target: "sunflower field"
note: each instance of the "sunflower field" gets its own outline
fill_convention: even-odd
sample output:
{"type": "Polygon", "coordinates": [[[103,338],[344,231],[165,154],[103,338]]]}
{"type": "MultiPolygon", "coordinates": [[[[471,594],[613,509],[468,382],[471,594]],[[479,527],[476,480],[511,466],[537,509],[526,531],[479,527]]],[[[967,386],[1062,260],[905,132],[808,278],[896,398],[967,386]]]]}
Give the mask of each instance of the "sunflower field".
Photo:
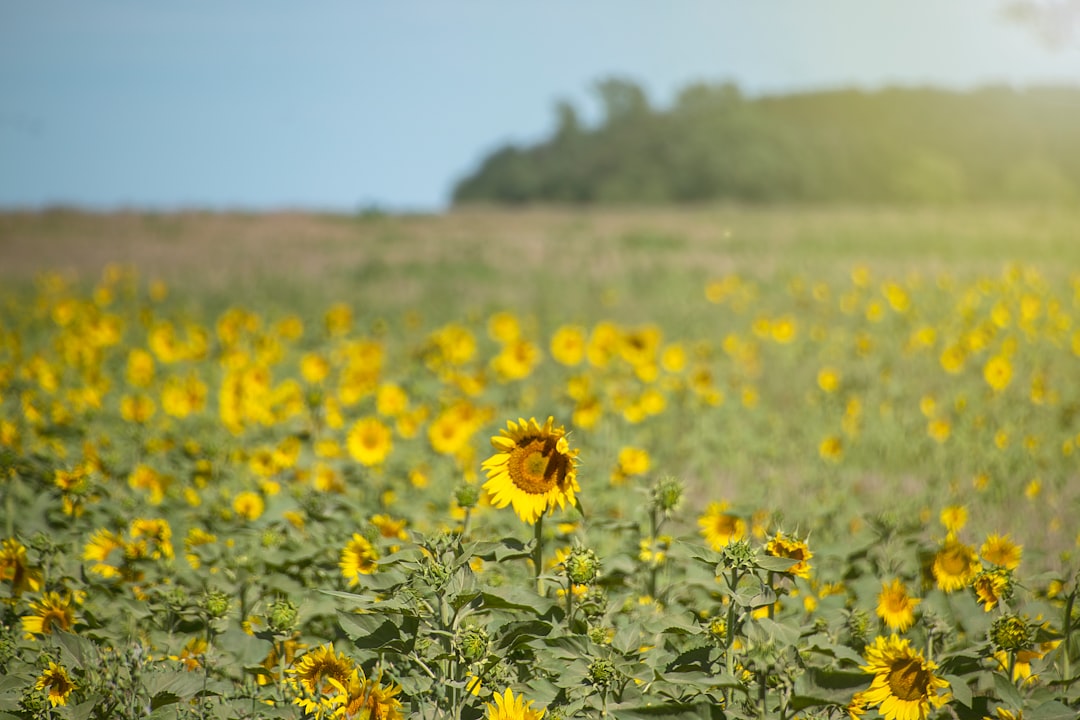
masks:
{"type": "MultiPolygon", "coordinates": [[[[0,718],[300,718],[556,720],[574,718],[876,718],[1074,719],[1080,711],[1080,555],[1080,274],[1065,263],[949,260],[917,266],[865,258],[821,268],[750,262],[750,252],[728,263],[679,275],[650,312],[644,273],[583,299],[555,282],[543,289],[546,304],[476,302],[451,292],[438,306],[345,301],[313,290],[267,303],[170,284],[131,265],[110,263],[92,277],[46,272],[0,291],[0,718]]],[[[622,237],[622,249],[661,256],[676,240],[639,231],[622,237]]],[[[546,279],[542,254],[500,279],[518,287],[546,279]]]]}

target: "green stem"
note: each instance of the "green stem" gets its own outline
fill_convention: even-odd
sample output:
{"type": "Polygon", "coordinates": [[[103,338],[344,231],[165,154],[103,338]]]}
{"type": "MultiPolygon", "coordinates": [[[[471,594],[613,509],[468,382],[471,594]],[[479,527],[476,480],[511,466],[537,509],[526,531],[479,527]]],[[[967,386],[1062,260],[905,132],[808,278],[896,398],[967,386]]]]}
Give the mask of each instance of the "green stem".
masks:
{"type": "MultiPolygon", "coordinates": [[[[778,598],[778,593],[776,593],[774,584],[775,576],[774,572],[770,570],[767,574],[767,580],[769,589],[773,591],[775,596],[778,598]]],[[[777,602],[776,600],[768,605],[767,616],[771,621],[774,617],[774,614],[777,602]]]]}
{"type": "Polygon", "coordinates": [[[543,551],[543,542],[542,531],[544,514],[542,513],[538,518],[534,526],[534,545],[533,552],[534,574],[538,595],[544,596],[544,585],[541,577],[543,569],[542,563],[543,551]]]}
{"type": "Polygon", "coordinates": [[[470,530],[471,518],[471,508],[465,508],[464,513],[463,528],[460,536],[463,542],[467,538],[470,530]]]}
{"type": "MultiPolygon", "coordinates": [[[[729,594],[726,623],[726,669],[727,673],[730,677],[734,677],[734,634],[735,606],[733,597],[729,594]]],[[[738,583],[739,577],[738,571],[733,569],[730,575],[730,588],[733,594],[738,583]]],[[[731,688],[725,688],[725,712],[730,708],[731,692],[731,688]]]]}
{"type": "Polygon", "coordinates": [[[1014,674],[1016,658],[1016,652],[1011,650],[1008,652],[1007,675],[1010,682],[1014,682],[1014,674]]]}
{"type": "Polygon", "coordinates": [[[566,611],[567,627],[572,633],[573,623],[573,591],[574,585],[568,576],[567,578],[566,595],[566,611]]]}
{"type": "Polygon", "coordinates": [[[1068,695],[1072,682],[1070,667],[1070,647],[1071,649],[1070,637],[1073,627],[1071,620],[1072,616],[1072,612],[1078,588],[1074,588],[1067,598],[1065,609],[1065,615],[1063,623],[1063,633],[1062,650],[1063,665],[1062,668],[1064,681],[1061,700],[1067,705],[1068,703],[1068,695]]]}

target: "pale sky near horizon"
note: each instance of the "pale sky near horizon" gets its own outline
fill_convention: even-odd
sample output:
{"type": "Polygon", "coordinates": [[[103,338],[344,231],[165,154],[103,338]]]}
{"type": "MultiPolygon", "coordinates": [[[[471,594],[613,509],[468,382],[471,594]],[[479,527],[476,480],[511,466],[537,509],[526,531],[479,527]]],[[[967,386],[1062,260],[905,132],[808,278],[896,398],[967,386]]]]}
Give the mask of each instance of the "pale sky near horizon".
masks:
{"type": "Polygon", "coordinates": [[[0,0],[0,208],[35,208],[58,204],[92,208],[318,209],[350,212],[365,206],[425,212],[445,207],[454,181],[474,169],[485,153],[508,142],[536,142],[552,131],[554,102],[569,99],[588,120],[598,111],[590,87],[601,78],[618,75],[640,82],[655,105],[664,106],[691,81],[734,82],[751,94],[845,87],[874,89],[889,85],[927,85],[963,89],[994,83],[1080,85],[1080,36],[1052,51],[1033,32],[1003,18],[1004,0],[754,0],[687,0],[671,3],[620,0],[553,0],[531,4],[489,0],[403,0],[398,2],[329,0],[323,3],[192,1],[170,4],[130,0],[56,0],[52,2],[0,0]]]}

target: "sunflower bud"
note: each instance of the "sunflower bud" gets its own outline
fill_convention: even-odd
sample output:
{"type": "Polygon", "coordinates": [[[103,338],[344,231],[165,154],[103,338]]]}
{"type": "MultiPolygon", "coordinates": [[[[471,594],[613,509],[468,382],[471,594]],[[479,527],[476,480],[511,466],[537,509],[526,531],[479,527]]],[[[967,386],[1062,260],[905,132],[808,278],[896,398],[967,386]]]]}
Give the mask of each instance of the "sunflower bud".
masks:
{"type": "Polygon", "coordinates": [[[612,661],[604,658],[600,658],[593,660],[588,669],[590,683],[603,691],[608,690],[618,678],[619,672],[612,661]]]}
{"type": "Polygon", "coordinates": [[[708,634],[713,640],[721,644],[725,644],[727,639],[727,626],[726,619],[721,616],[717,616],[710,621],[707,627],[708,634]]]}
{"type": "Polygon", "coordinates": [[[461,657],[467,662],[474,662],[485,657],[488,650],[489,638],[488,634],[483,628],[475,627],[465,627],[456,638],[456,646],[461,657]]]}
{"type": "Polygon", "coordinates": [[[665,477],[657,482],[653,490],[653,502],[658,509],[666,513],[671,512],[679,506],[683,498],[684,488],[682,482],[677,479],[670,477],[665,477]]]}
{"type": "Polygon", "coordinates": [[[289,600],[283,598],[279,598],[272,603],[270,607],[267,620],[269,629],[276,633],[286,633],[290,631],[295,627],[298,617],[298,609],[296,604],[289,600]]]}
{"type": "Polygon", "coordinates": [[[600,562],[595,552],[591,549],[580,547],[574,547],[563,563],[567,578],[575,585],[587,585],[593,582],[599,574],[601,567],[600,562]]]}
{"type": "Polygon", "coordinates": [[[611,634],[607,628],[599,625],[589,626],[588,632],[589,640],[598,645],[608,645],[610,642],[611,634]]]}
{"type": "Polygon", "coordinates": [[[200,605],[207,613],[212,618],[222,618],[228,613],[230,605],[229,597],[224,591],[214,590],[205,593],[200,600],[200,605]]]}
{"type": "Polygon", "coordinates": [[[455,499],[459,507],[463,509],[470,509],[475,507],[479,501],[480,493],[480,489],[477,485],[463,482],[456,487],[455,492],[455,499]]]}
{"type": "Polygon", "coordinates": [[[856,648],[860,649],[866,646],[871,627],[871,619],[869,613],[864,610],[858,608],[851,611],[847,617],[846,628],[852,643],[856,648]]]}
{"type": "Polygon", "coordinates": [[[753,569],[756,553],[749,540],[739,540],[728,543],[721,551],[722,559],[722,564],[728,569],[737,569],[741,571],[747,571],[753,569]]]}
{"type": "Polygon", "coordinates": [[[990,640],[998,651],[1015,652],[1030,647],[1034,640],[1035,628],[1029,624],[1026,620],[1015,614],[1008,614],[1000,617],[993,622],[990,631],[990,640]]]}

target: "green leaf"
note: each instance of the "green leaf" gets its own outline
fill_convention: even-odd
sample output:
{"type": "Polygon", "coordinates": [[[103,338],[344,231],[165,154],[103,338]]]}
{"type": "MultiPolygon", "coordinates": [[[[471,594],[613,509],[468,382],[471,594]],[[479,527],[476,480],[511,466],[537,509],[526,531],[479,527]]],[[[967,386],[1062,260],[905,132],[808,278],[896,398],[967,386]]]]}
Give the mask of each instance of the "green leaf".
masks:
{"type": "Polygon", "coordinates": [[[1029,712],[1025,710],[1024,716],[1025,720],[1074,720],[1078,711],[1074,708],[1070,708],[1056,700],[1052,700],[1038,706],[1029,712]]]}
{"type": "Polygon", "coordinates": [[[101,695],[91,695],[87,700],[75,705],[64,707],[64,717],[70,720],[88,720],[94,710],[102,699],[101,695]]]}
{"type": "Polygon", "coordinates": [[[789,702],[790,709],[797,711],[812,707],[828,706],[835,705],[835,701],[829,699],[804,695],[794,695],[789,702]]]}
{"type": "Polygon", "coordinates": [[[508,623],[499,626],[496,645],[500,650],[515,649],[536,638],[547,637],[552,632],[552,624],[541,620],[528,620],[508,623]]]}
{"type": "Polygon", "coordinates": [[[1024,701],[1015,685],[1004,675],[1000,673],[994,673],[994,683],[999,699],[1014,708],[1021,708],[1025,705],[1024,701]]]}
{"type": "Polygon", "coordinates": [[[236,665],[240,667],[258,664],[263,661],[269,652],[271,646],[268,642],[249,635],[237,627],[231,627],[219,636],[214,644],[218,647],[226,649],[226,653],[234,658],[236,665]]]}
{"type": "Polygon", "coordinates": [[[511,586],[502,588],[490,588],[481,593],[484,607],[490,609],[515,610],[527,612],[537,615],[543,615],[550,611],[555,604],[552,600],[542,597],[531,591],[511,586]]]}
{"type": "Polygon", "coordinates": [[[814,684],[821,688],[832,689],[850,689],[869,685],[871,678],[868,674],[861,672],[842,671],[811,668],[810,671],[814,684]]]}
{"type": "Polygon", "coordinates": [[[202,689],[204,680],[202,674],[183,671],[151,673],[145,676],[144,683],[146,690],[152,699],[152,705],[156,707],[173,703],[191,698],[202,689]],[[158,704],[153,705],[156,699],[158,704]]]}
{"type": "Polygon", "coordinates": [[[964,706],[971,707],[972,703],[972,695],[971,690],[966,681],[961,677],[954,675],[944,675],[944,679],[948,680],[953,697],[964,706]]]}
{"type": "Polygon", "coordinates": [[[338,612],[338,620],[341,627],[358,648],[367,649],[381,648],[404,652],[410,651],[419,625],[418,618],[407,616],[396,619],[381,614],[362,614],[338,612]]]}
{"type": "Polygon", "coordinates": [[[617,720],[645,720],[659,718],[678,720],[708,720],[711,716],[709,704],[703,703],[659,703],[654,705],[620,706],[609,706],[610,715],[617,720]]]}
{"type": "Polygon", "coordinates": [[[506,560],[526,558],[530,556],[532,548],[532,540],[527,544],[515,538],[505,538],[497,542],[484,542],[476,543],[472,553],[486,560],[492,560],[499,562],[506,560]]]}
{"type": "Polygon", "coordinates": [[[754,561],[756,566],[761,569],[772,572],[785,572],[798,563],[799,561],[791,558],[779,557],[767,555],[759,555],[754,561]]]}
{"type": "Polygon", "coordinates": [[[53,634],[61,647],[64,664],[70,667],[82,669],[85,657],[84,648],[86,641],[76,635],[66,632],[60,631],[53,634]]]}

